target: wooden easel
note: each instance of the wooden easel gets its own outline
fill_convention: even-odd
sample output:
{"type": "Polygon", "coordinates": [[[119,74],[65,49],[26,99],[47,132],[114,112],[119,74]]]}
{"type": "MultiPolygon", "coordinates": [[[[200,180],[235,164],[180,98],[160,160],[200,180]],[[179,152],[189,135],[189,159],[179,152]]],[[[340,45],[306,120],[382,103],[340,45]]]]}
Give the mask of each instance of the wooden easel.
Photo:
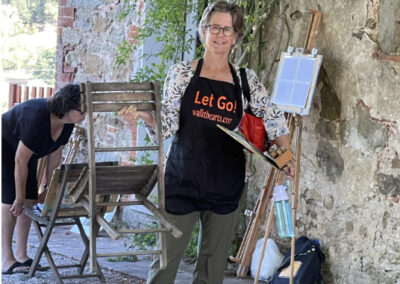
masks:
{"type": "MultiPolygon", "coordinates": [[[[300,173],[301,144],[303,117],[295,114],[296,115],[289,115],[291,129],[293,129],[292,125],[294,122],[295,150],[295,162],[294,193],[292,205],[292,222],[295,229],[296,223],[296,213],[298,205],[298,197],[300,173]]],[[[314,10],[310,10],[312,17],[305,45],[305,49],[310,51],[315,47],[315,43],[322,15],[319,11],[314,10]]],[[[254,283],[258,283],[261,267],[264,256],[266,246],[271,229],[272,218],[274,214],[274,202],[271,202],[270,211],[264,236],[264,240],[262,248],[256,276],[254,283]]],[[[291,239],[291,246],[290,271],[290,284],[293,284],[294,270],[295,244],[295,235],[291,239]]],[[[293,134],[292,130],[290,140],[292,142],[293,134]]]]}
{"type": "MultiPolygon", "coordinates": [[[[274,168],[271,167],[270,171],[265,181],[265,185],[260,194],[253,211],[251,211],[249,224],[248,225],[240,247],[236,256],[230,256],[230,260],[239,264],[236,273],[237,277],[242,278],[246,278],[251,262],[252,255],[267,214],[267,208],[269,203],[271,203],[269,216],[267,222],[267,227],[265,232],[264,239],[270,234],[272,219],[274,210],[273,206],[273,202],[270,202],[274,186],[281,183],[283,178],[283,174],[274,168]]],[[[290,142],[294,136],[296,137],[295,148],[296,169],[294,181],[294,193],[292,205],[293,211],[293,224],[295,227],[296,211],[298,203],[298,194],[300,170],[301,143],[302,129],[302,117],[297,115],[296,116],[288,115],[288,123],[290,131],[290,142]]],[[[306,50],[311,50],[315,45],[316,39],[321,18],[320,11],[310,10],[312,17],[307,36],[305,46],[306,50]]],[[[295,245],[295,239],[293,236],[291,244],[291,268],[293,268],[295,245]]],[[[262,261],[266,245],[264,240],[260,261],[262,261]]],[[[257,283],[260,270],[260,265],[259,263],[257,277],[254,283],[257,283]]],[[[293,283],[293,270],[291,270],[291,283],[293,283]]]]}

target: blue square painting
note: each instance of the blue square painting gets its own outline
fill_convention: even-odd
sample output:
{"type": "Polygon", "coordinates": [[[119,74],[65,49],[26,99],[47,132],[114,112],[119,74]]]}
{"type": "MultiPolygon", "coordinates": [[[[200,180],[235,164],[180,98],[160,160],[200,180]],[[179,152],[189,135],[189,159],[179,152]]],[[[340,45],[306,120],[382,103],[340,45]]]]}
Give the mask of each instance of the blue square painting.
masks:
{"type": "Polygon", "coordinates": [[[298,54],[282,53],[282,54],[275,82],[271,101],[280,108],[286,111],[303,115],[308,113],[315,87],[315,85],[322,59],[322,55],[315,56],[311,56],[303,54],[298,54]]]}

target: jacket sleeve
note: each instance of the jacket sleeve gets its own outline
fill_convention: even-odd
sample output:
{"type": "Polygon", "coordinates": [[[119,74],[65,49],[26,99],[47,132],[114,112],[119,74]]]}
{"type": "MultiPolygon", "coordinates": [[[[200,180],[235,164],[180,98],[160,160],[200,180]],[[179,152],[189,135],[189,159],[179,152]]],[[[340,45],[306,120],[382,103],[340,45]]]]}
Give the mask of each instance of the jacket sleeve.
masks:
{"type": "MultiPolygon", "coordinates": [[[[172,136],[177,132],[179,128],[179,124],[180,106],[182,97],[190,79],[188,76],[188,72],[184,72],[188,67],[182,63],[173,65],[169,69],[166,78],[164,82],[163,91],[163,96],[161,113],[162,135],[163,138],[166,139],[172,136]]],[[[147,127],[151,140],[155,142],[155,131],[152,127],[147,127]]]]}

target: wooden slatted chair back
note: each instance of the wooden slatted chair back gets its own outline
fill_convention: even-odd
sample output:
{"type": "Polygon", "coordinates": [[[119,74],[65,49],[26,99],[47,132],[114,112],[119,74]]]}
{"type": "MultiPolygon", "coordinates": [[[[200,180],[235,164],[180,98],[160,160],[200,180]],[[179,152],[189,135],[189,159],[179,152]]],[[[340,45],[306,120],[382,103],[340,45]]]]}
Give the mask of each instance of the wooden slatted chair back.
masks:
{"type": "Polygon", "coordinates": [[[124,106],[136,105],[138,111],[156,111],[155,105],[158,94],[158,84],[154,83],[94,83],[88,82],[81,85],[81,89],[84,94],[81,98],[82,107],[82,111],[90,111],[87,107],[87,102],[91,101],[92,112],[117,112],[124,106]]]}
{"type": "Polygon", "coordinates": [[[97,83],[87,82],[81,85],[81,110],[87,112],[88,128],[89,167],[95,165],[96,152],[118,152],[129,151],[133,152],[144,151],[158,151],[157,161],[150,165],[119,166],[99,169],[91,170],[91,174],[97,177],[92,179],[95,182],[96,194],[140,194],[146,198],[156,183],[157,182],[162,192],[160,200],[163,208],[164,202],[163,157],[163,153],[161,131],[161,120],[160,116],[161,108],[159,85],[157,82],[125,83],[97,83]],[[99,147],[99,141],[95,141],[94,131],[97,126],[95,124],[93,114],[100,112],[119,112],[123,107],[135,105],[138,111],[151,111],[154,115],[157,127],[156,126],[157,139],[156,144],[133,147],[99,147]]]}

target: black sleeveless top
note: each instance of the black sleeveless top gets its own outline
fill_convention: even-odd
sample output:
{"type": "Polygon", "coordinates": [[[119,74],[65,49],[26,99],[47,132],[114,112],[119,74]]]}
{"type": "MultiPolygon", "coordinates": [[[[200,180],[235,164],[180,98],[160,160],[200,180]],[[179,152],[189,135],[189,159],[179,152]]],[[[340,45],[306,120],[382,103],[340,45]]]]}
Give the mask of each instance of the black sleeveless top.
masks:
{"type": "Polygon", "coordinates": [[[244,187],[245,171],[245,159],[242,146],[218,128],[217,123],[233,130],[239,125],[242,117],[242,109],[241,88],[236,73],[230,64],[234,84],[200,77],[203,60],[200,59],[194,75],[189,84],[182,98],[180,112],[180,121],[179,128],[173,140],[165,171],[165,185],[166,211],[172,214],[185,214],[195,211],[210,210],[218,214],[227,214],[233,212],[237,207],[244,187]]]}

